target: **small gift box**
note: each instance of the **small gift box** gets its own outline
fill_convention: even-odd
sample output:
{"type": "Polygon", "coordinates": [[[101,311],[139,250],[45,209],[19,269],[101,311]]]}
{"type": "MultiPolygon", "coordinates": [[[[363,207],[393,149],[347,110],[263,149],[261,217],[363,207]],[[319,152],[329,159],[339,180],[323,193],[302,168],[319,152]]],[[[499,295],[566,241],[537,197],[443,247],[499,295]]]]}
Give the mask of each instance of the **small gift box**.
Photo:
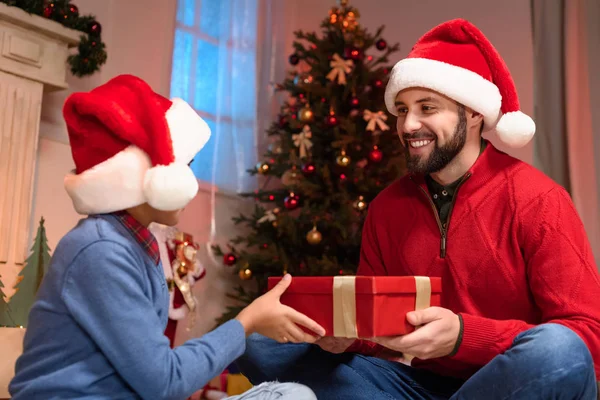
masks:
{"type": "MultiPolygon", "coordinates": [[[[281,298],[282,303],[308,316],[326,329],[326,336],[353,338],[364,338],[401,335],[414,331],[415,327],[408,323],[405,316],[410,311],[423,309],[432,306],[439,306],[441,299],[441,278],[433,277],[411,276],[333,276],[331,277],[294,277],[291,284],[281,298]]],[[[271,289],[282,277],[270,277],[267,284],[271,289]]]]}

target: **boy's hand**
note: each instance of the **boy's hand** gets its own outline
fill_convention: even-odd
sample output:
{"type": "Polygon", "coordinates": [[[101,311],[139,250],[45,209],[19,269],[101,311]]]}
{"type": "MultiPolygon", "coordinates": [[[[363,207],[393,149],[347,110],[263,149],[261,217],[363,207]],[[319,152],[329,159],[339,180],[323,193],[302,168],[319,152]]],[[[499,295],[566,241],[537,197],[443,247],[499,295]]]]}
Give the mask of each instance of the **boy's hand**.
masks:
{"type": "Polygon", "coordinates": [[[305,332],[297,325],[301,325],[310,330],[320,337],[325,334],[325,329],[314,321],[303,314],[298,312],[291,308],[280,303],[280,297],[290,285],[292,279],[290,275],[286,274],[282,280],[268,292],[255,300],[236,317],[244,327],[246,334],[257,333],[275,340],[282,343],[290,342],[297,343],[304,342],[313,343],[319,338],[305,332]]]}

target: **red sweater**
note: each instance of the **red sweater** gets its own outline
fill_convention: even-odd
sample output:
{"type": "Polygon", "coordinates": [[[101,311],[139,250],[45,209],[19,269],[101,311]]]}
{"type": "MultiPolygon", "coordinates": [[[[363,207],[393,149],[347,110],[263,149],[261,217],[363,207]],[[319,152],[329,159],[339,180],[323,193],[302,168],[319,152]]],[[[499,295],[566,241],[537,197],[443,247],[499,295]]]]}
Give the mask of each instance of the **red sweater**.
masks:
{"type": "MultiPolygon", "coordinates": [[[[438,373],[466,379],[496,356],[506,351],[519,333],[545,322],[559,323],[571,328],[585,341],[593,356],[597,375],[600,380],[600,279],[583,225],[566,191],[536,169],[496,149],[489,143],[473,167],[468,171],[455,195],[455,202],[450,214],[445,243],[423,177],[407,176],[389,186],[371,203],[363,230],[361,257],[358,275],[420,275],[443,278],[442,306],[462,315],[464,326],[463,339],[455,356],[428,360],[414,359],[412,365],[438,373]]],[[[359,341],[348,350],[372,355],[377,347],[371,343],[359,341]]]]}

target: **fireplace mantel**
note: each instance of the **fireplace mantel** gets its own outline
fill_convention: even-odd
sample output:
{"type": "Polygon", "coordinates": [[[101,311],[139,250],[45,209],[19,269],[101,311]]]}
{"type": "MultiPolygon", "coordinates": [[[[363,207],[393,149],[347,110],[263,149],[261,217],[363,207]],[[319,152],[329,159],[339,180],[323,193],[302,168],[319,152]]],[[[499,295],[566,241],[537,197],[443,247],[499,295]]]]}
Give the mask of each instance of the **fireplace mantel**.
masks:
{"type": "MultiPolygon", "coordinates": [[[[7,276],[14,278],[22,268],[29,251],[32,225],[31,216],[42,99],[44,92],[63,90],[68,87],[66,80],[68,70],[67,59],[70,48],[77,45],[83,33],[66,28],[56,22],[35,15],[31,15],[20,9],[0,3],[0,270],[6,290],[14,285],[14,280],[6,280],[7,276]]],[[[11,377],[6,374],[5,368],[0,368],[0,398],[7,397],[6,386],[11,377]]],[[[2,358],[1,363],[11,370],[15,360],[2,358]]],[[[4,341],[3,335],[14,332],[4,327],[0,335],[0,341],[4,341]]],[[[3,346],[14,346],[17,350],[23,344],[3,342],[3,346]]],[[[13,335],[16,341],[22,340],[22,334],[13,335]]]]}

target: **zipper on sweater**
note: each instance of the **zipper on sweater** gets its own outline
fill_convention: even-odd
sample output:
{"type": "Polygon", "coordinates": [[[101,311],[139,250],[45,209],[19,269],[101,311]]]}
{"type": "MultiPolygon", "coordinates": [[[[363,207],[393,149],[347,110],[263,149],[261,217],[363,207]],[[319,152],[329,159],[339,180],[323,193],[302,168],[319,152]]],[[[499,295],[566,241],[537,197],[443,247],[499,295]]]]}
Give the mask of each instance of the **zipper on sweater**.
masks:
{"type": "Polygon", "coordinates": [[[452,200],[450,206],[447,219],[446,226],[443,225],[436,207],[431,197],[426,190],[419,185],[410,178],[418,187],[425,196],[429,202],[434,214],[440,233],[441,237],[440,242],[440,258],[446,258],[447,238],[447,234],[451,216],[459,189],[462,184],[471,176],[471,172],[465,174],[457,186],[457,187],[452,200]]]}

